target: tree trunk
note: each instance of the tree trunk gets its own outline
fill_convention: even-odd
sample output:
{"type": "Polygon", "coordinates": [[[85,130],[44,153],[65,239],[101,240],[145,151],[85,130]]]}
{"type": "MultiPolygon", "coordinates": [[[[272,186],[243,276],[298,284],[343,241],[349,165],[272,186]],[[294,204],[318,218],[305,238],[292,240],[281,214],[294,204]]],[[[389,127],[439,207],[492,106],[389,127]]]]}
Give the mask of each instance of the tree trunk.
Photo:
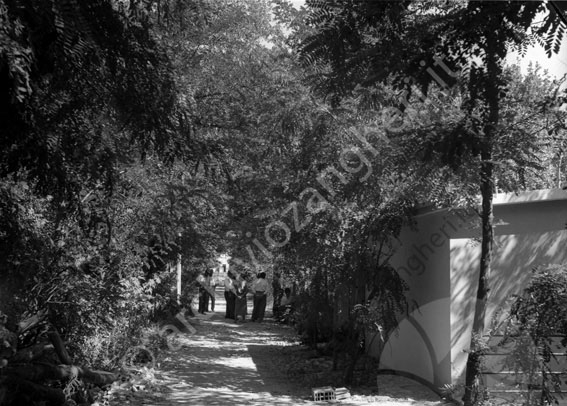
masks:
{"type": "Polygon", "coordinates": [[[10,358],[10,364],[16,364],[29,363],[39,359],[44,355],[45,351],[53,350],[53,345],[41,342],[30,347],[23,348],[18,350],[16,354],[10,358]]]}
{"type": "Polygon", "coordinates": [[[484,85],[485,89],[484,95],[488,109],[488,113],[484,127],[484,133],[481,137],[481,144],[480,189],[482,201],[482,231],[481,254],[479,275],[474,316],[472,328],[470,348],[466,366],[465,389],[463,398],[464,406],[474,406],[479,399],[480,391],[479,381],[481,373],[481,360],[482,356],[481,339],[484,333],[486,312],[488,303],[489,283],[493,250],[493,193],[494,179],[492,155],[499,118],[500,83],[502,70],[497,52],[497,39],[488,36],[486,50],[486,63],[487,71],[484,85]]]}
{"type": "Polygon", "coordinates": [[[476,301],[471,337],[470,349],[466,366],[465,389],[463,400],[465,406],[471,406],[475,404],[479,395],[479,387],[478,382],[481,372],[481,349],[479,339],[483,336],[485,325],[485,320],[489,289],[489,280],[491,268],[493,233],[493,207],[492,200],[493,198],[491,177],[492,169],[492,164],[483,162],[481,172],[483,176],[481,183],[482,209],[482,236],[480,268],[476,301]]]}
{"type": "Polygon", "coordinates": [[[346,347],[349,354],[349,361],[346,367],[344,378],[345,385],[349,385],[353,383],[354,372],[357,362],[360,357],[359,338],[360,338],[359,333],[355,331],[353,332],[349,331],[348,333],[346,347]]]}
{"type": "Polygon", "coordinates": [[[29,381],[40,382],[47,380],[66,380],[76,377],[88,382],[98,385],[109,384],[119,379],[118,375],[110,372],[102,371],[92,371],[88,369],[76,366],[68,365],[63,365],[41,364],[8,365],[7,369],[7,375],[18,377],[29,381]]]}
{"type": "Polygon", "coordinates": [[[47,316],[47,310],[41,310],[34,315],[19,322],[18,327],[18,334],[22,334],[29,330],[30,330],[36,327],[46,320],[47,316]]]}
{"type": "Polygon", "coordinates": [[[563,151],[561,146],[559,152],[558,157],[557,176],[557,188],[560,189],[562,188],[562,167],[563,151]]]}
{"type": "Polygon", "coordinates": [[[37,402],[49,406],[60,406],[64,404],[66,399],[62,390],[57,388],[53,388],[25,380],[11,377],[4,383],[12,388],[17,388],[17,393],[13,394],[18,397],[14,400],[12,395],[6,394],[5,398],[6,403],[17,404],[30,404],[37,402]]]}
{"type": "Polygon", "coordinates": [[[51,331],[47,334],[61,363],[67,365],[72,365],[72,360],[66,348],[64,343],[54,326],[51,331]]]}

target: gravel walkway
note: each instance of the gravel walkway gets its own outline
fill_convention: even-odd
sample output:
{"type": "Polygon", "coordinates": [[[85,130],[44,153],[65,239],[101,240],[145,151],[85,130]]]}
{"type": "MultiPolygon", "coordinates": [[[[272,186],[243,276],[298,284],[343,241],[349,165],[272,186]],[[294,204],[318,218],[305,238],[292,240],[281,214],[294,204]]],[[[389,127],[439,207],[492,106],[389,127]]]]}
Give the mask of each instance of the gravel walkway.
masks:
{"type": "MultiPolygon", "coordinates": [[[[216,308],[217,312],[211,315],[207,319],[200,317],[197,326],[197,334],[180,336],[181,349],[170,352],[160,364],[153,380],[158,383],[151,388],[146,387],[136,393],[121,393],[117,390],[110,405],[152,405],[156,406],[175,405],[312,405],[329,403],[312,401],[311,389],[313,383],[303,369],[297,367],[297,363],[308,350],[299,344],[292,328],[277,324],[269,319],[260,324],[249,322],[236,324],[224,318],[224,303],[219,301],[216,308]]],[[[349,400],[337,402],[343,405],[422,406],[439,406],[445,404],[431,391],[410,380],[396,376],[380,376],[380,394],[373,388],[355,390],[349,400]]]]}

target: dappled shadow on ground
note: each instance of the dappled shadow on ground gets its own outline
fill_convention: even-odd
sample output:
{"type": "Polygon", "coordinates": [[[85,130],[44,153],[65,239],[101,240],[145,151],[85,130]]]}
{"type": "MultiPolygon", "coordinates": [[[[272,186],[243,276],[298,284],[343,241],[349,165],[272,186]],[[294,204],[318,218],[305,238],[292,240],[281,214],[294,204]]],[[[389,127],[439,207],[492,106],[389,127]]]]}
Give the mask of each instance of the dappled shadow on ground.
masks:
{"type": "Polygon", "coordinates": [[[237,324],[217,314],[210,319],[201,321],[196,335],[186,337],[181,341],[183,348],[170,356],[162,365],[162,369],[168,371],[163,373],[162,378],[170,390],[169,405],[223,405],[234,404],[258,405],[273,404],[292,405],[304,403],[302,399],[296,395],[296,388],[286,382],[285,368],[277,362],[283,362],[276,352],[293,342],[293,333],[267,322],[262,324],[249,322],[237,324]],[[250,348],[254,348],[255,360],[251,357],[250,348]],[[262,365],[259,369],[258,362],[262,365]]]}
{"type": "MultiPolygon", "coordinates": [[[[196,324],[197,334],[179,336],[179,349],[168,352],[168,356],[159,363],[157,375],[160,396],[147,396],[144,400],[139,396],[133,399],[127,395],[122,397],[120,402],[112,405],[150,405],[154,406],[205,405],[313,405],[311,394],[312,383],[306,374],[295,368],[305,360],[312,361],[314,355],[298,343],[294,331],[291,327],[277,324],[269,318],[262,323],[235,323],[224,318],[224,304],[222,300],[217,302],[216,313],[192,319],[192,323],[196,324]]],[[[411,398],[405,394],[420,392],[412,390],[411,383],[398,381],[389,383],[404,389],[400,394],[395,388],[378,394],[373,387],[367,394],[358,390],[350,400],[340,402],[346,406],[377,404],[384,406],[438,406],[440,402],[430,402],[419,396],[411,398]]],[[[324,375],[325,384],[329,386],[328,375],[324,375]]]]}
{"type": "MultiPolygon", "coordinates": [[[[299,353],[293,330],[289,327],[278,325],[269,320],[261,324],[248,322],[243,324],[235,324],[231,321],[227,321],[218,314],[209,319],[201,321],[196,335],[184,337],[181,342],[184,347],[173,354],[162,364],[162,382],[168,386],[167,405],[302,405],[313,404],[311,396],[311,383],[304,379],[297,379],[289,374],[292,361],[290,354],[299,353]]],[[[356,394],[348,401],[340,402],[344,405],[378,404],[395,406],[424,405],[438,405],[438,402],[431,402],[431,394],[416,393],[416,384],[399,377],[389,379],[382,376],[383,381],[398,387],[395,388],[382,387],[381,393],[356,394]]]]}

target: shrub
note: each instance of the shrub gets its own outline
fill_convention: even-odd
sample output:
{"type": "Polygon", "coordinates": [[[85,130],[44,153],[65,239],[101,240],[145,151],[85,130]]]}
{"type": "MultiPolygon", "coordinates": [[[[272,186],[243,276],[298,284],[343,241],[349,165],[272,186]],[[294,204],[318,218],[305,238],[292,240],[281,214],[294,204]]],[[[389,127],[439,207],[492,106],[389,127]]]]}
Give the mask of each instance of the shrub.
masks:
{"type": "Polygon", "coordinates": [[[511,355],[516,372],[523,374],[528,394],[526,404],[555,404],[554,392],[560,387],[560,378],[550,366],[552,361],[556,356],[558,343],[567,354],[567,265],[562,265],[552,265],[540,268],[534,270],[532,279],[529,285],[522,294],[515,297],[510,313],[516,345],[511,355]],[[559,344],[557,337],[563,337],[559,344]]]}

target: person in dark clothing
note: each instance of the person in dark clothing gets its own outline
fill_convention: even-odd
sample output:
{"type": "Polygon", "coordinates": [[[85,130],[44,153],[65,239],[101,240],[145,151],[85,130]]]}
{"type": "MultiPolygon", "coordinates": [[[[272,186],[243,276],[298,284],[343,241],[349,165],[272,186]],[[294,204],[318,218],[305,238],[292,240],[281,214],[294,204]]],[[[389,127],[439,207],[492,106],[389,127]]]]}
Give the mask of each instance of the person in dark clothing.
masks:
{"type": "Polygon", "coordinates": [[[274,317],[277,317],[280,307],[280,302],[283,294],[283,290],[281,284],[280,273],[274,272],[272,283],[273,304],[272,311],[274,317]]]}
{"type": "Polygon", "coordinates": [[[205,273],[198,276],[197,280],[198,288],[198,296],[199,302],[198,309],[198,313],[203,314],[208,310],[208,298],[209,296],[205,287],[206,283],[207,283],[206,278],[206,270],[205,273]]]}
{"type": "Polygon", "coordinates": [[[247,298],[248,288],[247,283],[243,276],[240,273],[236,278],[234,282],[235,290],[235,311],[234,318],[235,322],[238,322],[238,316],[242,317],[242,322],[245,322],[247,313],[247,298]]]}

